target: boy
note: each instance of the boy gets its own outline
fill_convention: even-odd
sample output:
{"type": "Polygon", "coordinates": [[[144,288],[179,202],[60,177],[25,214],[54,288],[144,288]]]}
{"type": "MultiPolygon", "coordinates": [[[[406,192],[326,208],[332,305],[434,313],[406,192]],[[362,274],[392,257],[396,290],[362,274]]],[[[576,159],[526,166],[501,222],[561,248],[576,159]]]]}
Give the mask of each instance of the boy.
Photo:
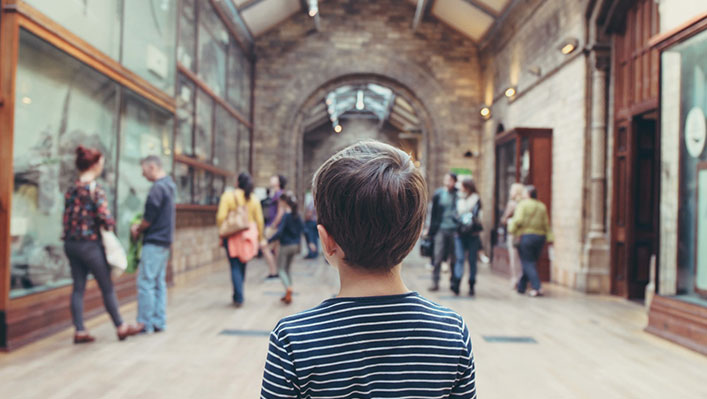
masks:
{"type": "Polygon", "coordinates": [[[406,287],[401,278],[401,264],[419,238],[425,217],[427,197],[424,179],[407,154],[386,144],[369,141],[352,145],[336,154],[321,166],[314,177],[314,200],[318,215],[318,229],[324,257],[339,270],[341,288],[338,297],[326,300],[315,308],[281,320],[271,334],[262,387],[261,398],[476,398],[474,359],[468,330],[462,318],[451,310],[432,303],[406,287]]]}

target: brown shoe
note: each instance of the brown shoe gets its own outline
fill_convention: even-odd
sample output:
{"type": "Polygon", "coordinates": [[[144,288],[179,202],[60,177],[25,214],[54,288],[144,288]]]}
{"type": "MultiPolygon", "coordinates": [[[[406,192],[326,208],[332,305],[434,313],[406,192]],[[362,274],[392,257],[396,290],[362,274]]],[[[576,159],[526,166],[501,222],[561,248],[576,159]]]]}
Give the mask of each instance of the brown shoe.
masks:
{"type": "Polygon", "coordinates": [[[84,334],[75,334],[74,337],[74,344],[77,344],[90,343],[95,341],[95,337],[94,337],[87,333],[82,333],[84,334]]]}
{"type": "Polygon", "coordinates": [[[284,296],[280,299],[286,304],[290,304],[292,301],[292,296],[293,292],[292,289],[287,289],[285,296],[284,296]]]}
{"type": "Polygon", "coordinates": [[[138,324],[134,325],[130,325],[127,330],[127,336],[131,336],[139,334],[144,333],[146,332],[145,325],[143,324],[138,324]]]}
{"type": "Polygon", "coordinates": [[[121,341],[125,340],[129,335],[130,337],[130,327],[127,325],[123,325],[119,327],[118,328],[116,332],[118,337],[119,341],[121,341]]]}

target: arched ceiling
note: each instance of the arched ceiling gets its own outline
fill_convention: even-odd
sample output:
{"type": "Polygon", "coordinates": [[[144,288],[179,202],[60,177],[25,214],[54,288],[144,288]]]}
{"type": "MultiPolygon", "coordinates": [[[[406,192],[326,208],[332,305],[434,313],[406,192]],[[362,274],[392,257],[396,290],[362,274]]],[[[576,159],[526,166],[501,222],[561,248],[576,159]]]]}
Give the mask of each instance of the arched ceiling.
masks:
{"type": "MultiPolygon", "coordinates": [[[[407,0],[415,10],[415,16],[410,20],[412,29],[416,29],[424,15],[431,15],[479,44],[484,38],[507,12],[518,0],[407,0]]],[[[315,12],[319,6],[326,7],[326,0],[217,0],[225,5],[247,33],[251,40],[259,36],[298,13],[308,13],[313,16],[313,27],[319,28],[319,13],[315,12]]]]}

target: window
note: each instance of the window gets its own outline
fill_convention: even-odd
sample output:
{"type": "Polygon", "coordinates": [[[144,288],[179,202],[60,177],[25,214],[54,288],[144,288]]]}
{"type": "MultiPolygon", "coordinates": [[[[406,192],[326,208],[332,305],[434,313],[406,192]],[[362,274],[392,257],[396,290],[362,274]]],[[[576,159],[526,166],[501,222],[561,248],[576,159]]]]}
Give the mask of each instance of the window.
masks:
{"type": "Polygon", "coordinates": [[[125,14],[123,40],[122,63],[155,86],[171,95],[174,93],[175,66],[175,49],[177,0],[124,0],[125,14]]]}
{"type": "Polygon", "coordinates": [[[215,140],[213,164],[230,172],[235,173],[239,172],[237,155],[238,157],[239,130],[242,131],[240,122],[221,106],[216,107],[215,123],[215,140]]]}
{"type": "Polygon", "coordinates": [[[243,115],[250,116],[251,96],[250,98],[251,88],[251,64],[236,41],[232,38],[229,48],[229,56],[227,82],[227,99],[229,103],[243,115]]]}
{"type": "Polygon", "coordinates": [[[181,5],[179,42],[177,49],[177,57],[180,64],[192,71],[196,71],[195,67],[196,55],[196,45],[195,41],[196,37],[196,10],[194,0],[183,0],[181,5]]]}
{"type": "Polygon", "coordinates": [[[33,35],[23,30],[20,34],[20,43],[17,69],[14,138],[14,184],[11,226],[11,298],[71,283],[69,263],[64,254],[62,240],[62,218],[64,207],[63,194],[78,175],[74,165],[76,147],[80,144],[100,149],[105,157],[105,171],[99,182],[105,187],[109,201],[114,205],[116,176],[116,129],[119,85],[33,35]]]}
{"type": "Polygon", "coordinates": [[[214,108],[212,98],[203,91],[198,89],[196,105],[196,122],[194,144],[194,155],[198,160],[211,163],[212,159],[213,114],[214,108]]]}
{"type": "Polygon", "coordinates": [[[69,30],[115,60],[119,60],[122,10],[120,0],[103,0],[99,1],[69,0],[60,1],[54,0],[23,0],[69,30]]]}
{"type": "Polygon", "coordinates": [[[679,195],[678,218],[678,239],[677,294],[682,295],[707,297],[707,246],[703,243],[707,242],[707,151],[705,151],[705,115],[707,115],[707,104],[704,100],[707,96],[707,60],[704,56],[707,51],[707,30],[670,48],[662,53],[662,69],[664,76],[671,77],[662,79],[666,83],[662,90],[662,135],[666,137],[680,137],[679,164],[679,195]],[[677,87],[674,82],[680,82],[677,87]]]}
{"type": "Polygon", "coordinates": [[[125,90],[123,110],[121,117],[121,135],[119,167],[118,196],[117,195],[119,212],[116,218],[117,224],[116,232],[126,248],[129,243],[129,231],[128,227],[136,214],[143,212],[146,198],[152,184],[142,176],[141,160],[150,155],[157,155],[161,157],[164,169],[169,173],[172,169],[172,114],[153,105],[132,92],[125,90]]]}
{"type": "Polygon", "coordinates": [[[222,21],[211,6],[208,0],[200,0],[198,32],[198,49],[199,53],[198,66],[198,75],[214,92],[218,97],[225,97],[226,87],[226,57],[229,40],[229,36],[228,32],[225,28],[222,21]]]}
{"type": "Polygon", "coordinates": [[[178,127],[175,148],[176,154],[193,155],[193,141],[192,136],[194,117],[194,102],[196,90],[195,84],[184,76],[180,74],[178,83],[177,106],[177,119],[178,127]]]}

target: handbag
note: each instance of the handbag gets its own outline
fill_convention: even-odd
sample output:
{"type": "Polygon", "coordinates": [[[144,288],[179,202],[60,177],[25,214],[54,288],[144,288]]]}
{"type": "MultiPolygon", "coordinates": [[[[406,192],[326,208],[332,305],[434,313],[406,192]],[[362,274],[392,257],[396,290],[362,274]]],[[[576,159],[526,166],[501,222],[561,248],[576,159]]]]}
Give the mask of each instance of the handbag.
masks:
{"type": "Polygon", "coordinates": [[[236,234],[249,228],[248,212],[245,204],[236,207],[234,210],[230,210],[226,218],[219,227],[219,235],[222,239],[236,234]]]}
{"type": "Polygon", "coordinates": [[[101,234],[102,242],[105,252],[107,263],[113,267],[114,271],[117,276],[121,275],[126,269],[128,265],[128,262],[126,254],[123,248],[114,232],[101,228],[101,234]]]}
{"type": "Polygon", "coordinates": [[[427,236],[426,236],[421,239],[420,246],[420,255],[423,257],[427,257],[431,258],[433,255],[433,241],[431,237],[427,236]]]}
{"type": "Polygon", "coordinates": [[[458,229],[457,229],[460,234],[469,234],[478,233],[483,230],[483,226],[479,219],[479,214],[481,207],[481,203],[479,199],[474,206],[471,212],[467,212],[462,214],[458,219],[458,229]]]}

